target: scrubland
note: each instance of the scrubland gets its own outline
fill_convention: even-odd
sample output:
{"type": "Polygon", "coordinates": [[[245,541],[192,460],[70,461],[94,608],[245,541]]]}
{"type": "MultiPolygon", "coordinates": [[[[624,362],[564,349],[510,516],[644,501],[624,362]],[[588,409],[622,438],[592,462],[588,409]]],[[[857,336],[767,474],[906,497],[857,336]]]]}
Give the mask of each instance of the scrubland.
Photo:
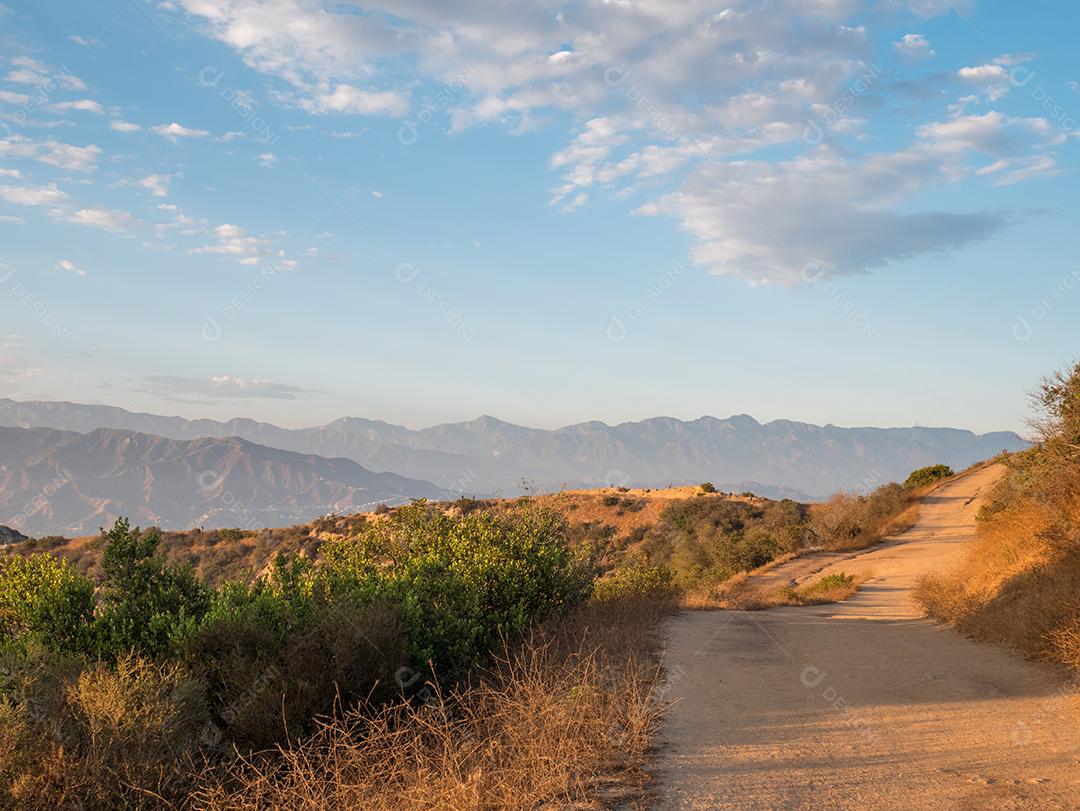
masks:
{"type": "MultiPolygon", "coordinates": [[[[0,805],[15,808],[121,807],[205,809],[246,808],[479,808],[641,806],[648,796],[647,758],[665,703],[661,634],[664,615],[766,563],[814,549],[855,549],[874,543],[913,504],[913,490],[889,483],[865,495],[842,494],[820,506],[721,493],[707,486],[663,491],[606,490],[499,501],[420,502],[366,516],[335,516],[284,530],[169,533],[133,528],[123,521],[94,539],[41,539],[10,550],[0,564],[0,805]]],[[[860,581],[843,573],[787,591],[770,604],[805,604],[846,598],[860,581]]]]}
{"type": "Polygon", "coordinates": [[[977,638],[1009,645],[1032,657],[1063,663],[1080,674],[1080,364],[1049,376],[1032,396],[1039,442],[1029,450],[1000,458],[1008,471],[979,515],[978,537],[960,568],[926,578],[918,585],[917,597],[930,614],[977,638]]]}

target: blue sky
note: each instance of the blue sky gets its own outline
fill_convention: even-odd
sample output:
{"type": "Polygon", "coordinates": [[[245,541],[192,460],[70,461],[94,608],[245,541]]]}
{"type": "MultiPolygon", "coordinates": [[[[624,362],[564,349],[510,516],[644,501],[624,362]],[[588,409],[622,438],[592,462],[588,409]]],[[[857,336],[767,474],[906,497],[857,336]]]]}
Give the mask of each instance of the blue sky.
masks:
{"type": "Polygon", "coordinates": [[[1074,2],[784,0],[525,2],[234,0],[7,2],[0,17],[0,396],[107,403],[137,410],[222,418],[243,415],[299,426],[353,414],[417,426],[490,414],[531,426],[740,413],[845,425],[951,425],[979,430],[1024,429],[1028,391],[1042,374],[1076,357],[1080,335],[1076,176],[1080,73],[1071,42],[1080,14],[1074,2]]]}

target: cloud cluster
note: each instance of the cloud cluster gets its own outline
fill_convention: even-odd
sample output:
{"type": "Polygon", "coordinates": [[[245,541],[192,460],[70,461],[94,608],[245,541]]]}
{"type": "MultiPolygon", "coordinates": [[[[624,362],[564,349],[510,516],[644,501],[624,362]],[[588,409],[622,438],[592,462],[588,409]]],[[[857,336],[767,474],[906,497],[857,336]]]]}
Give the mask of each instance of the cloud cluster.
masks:
{"type": "MultiPolygon", "coordinates": [[[[600,196],[632,199],[640,215],[669,216],[694,238],[693,258],[711,271],[759,282],[798,283],[809,263],[827,273],[859,272],[985,240],[1008,223],[998,212],[920,210],[920,197],[939,185],[968,181],[1002,187],[1061,172],[1053,149],[1065,139],[1046,119],[1012,117],[992,108],[1017,86],[1031,54],[1004,54],[981,64],[956,65],[910,79],[895,72],[939,56],[919,28],[929,17],[973,12],[975,0],[727,0],[573,0],[488,2],[484,0],[344,0],[330,5],[319,0],[175,0],[166,6],[193,21],[198,29],[234,49],[250,67],[274,78],[273,98],[314,115],[406,117],[418,86],[453,88],[441,108],[451,131],[493,123],[517,132],[559,121],[572,121],[565,146],[551,156],[551,204],[569,213],[600,196]],[[945,104],[954,90],[953,104],[913,122],[905,144],[888,151],[872,146],[874,117],[895,91],[945,104]],[[874,27],[886,19],[904,26],[889,38],[876,37],[874,27]]],[[[154,229],[205,238],[191,253],[224,256],[248,266],[272,259],[291,266],[273,239],[228,222],[214,228],[175,209],[173,220],[154,229]]],[[[30,159],[70,171],[92,171],[101,149],[14,136],[0,141],[0,156],[30,159]]],[[[9,82],[40,86],[43,75],[67,90],[85,90],[85,82],[31,59],[12,61],[9,82]]],[[[130,230],[138,221],[123,212],[69,205],[64,219],[116,231],[130,230]]],[[[67,195],[54,186],[0,185],[0,198],[23,205],[61,205],[67,195]]],[[[230,140],[242,132],[215,138],[210,131],[174,122],[144,128],[173,142],[230,140]]],[[[170,175],[147,171],[131,183],[164,199],[170,175]]],[[[50,103],[52,111],[103,113],[100,103],[84,98],[50,103]]],[[[140,132],[145,126],[116,119],[108,125],[116,132],[140,132]]],[[[278,160],[272,151],[255,156],[268,169],[278,160]]],[[[0,103],[26,96],[11,89],[0,103]]]]}
{"type": "Polygon", "coordinates": [[[281,270],[291,270],[297,267],[297,261],[287,258],[284,249],[274,247],[274,240],[267,236],[249,234],[246,229],[238,225],[228,223],[214,227],[211,232],[215,239],[214,243],[191,249],[190,254],[215,254],[229,257],[242,265],[258,265],[264,261],[271,261],[281,270]]]}
{"type": "Polygon", "coordinates": [[[68,222],[79,225],[97,228],[115,233],[128,233],[136,223],[135,218],[128,212],[100,207],[81,208],[66,216],[68,222]]]}
{"type": "Polygon", "coordinates": [[[1033,158],[1026,153],[1034,146],[1048,148],[1065,138],[1041,118],[1015,118],[993,112],[980,116],[964,116],[918,127],[916,141],[905,150],[854,157],[825,145],[791,161],[706,161],[697,167],[680,189],[638,209],[639,215],[673,215],[697,240],[693,259],[716,273],[739,276],[754,282],[800,283],[823,273],[841,274],[861,272],[924,254],[958,249],[985,239],[1008,224],[1000,214],[935,212],[903,213],[897,211],[919,193],[939,182],[1001,172],[1000,184],[1056,171],[1056,162],[1049,155],[1033,158]]]}
{"type": "MultiPolygon", "coordinates": [[[[567,146],[552,156],[552,204],[568,212],[585,206],[596,193],[626,196],[661,187],[637,213],[672,216],[696,239],[694,259],[714,272],[758,281],[797,282],[809,261],[832,273],[856,272],[986,239],[1006,224],[998,213],[917,211],[918,196],[938,184],[983,178],[998,186],[1060,171],[1051,149],[1058,142],[1044,119],[1015,119],[994,111],[969,116],[970,105],[1000,101],[1016,83],[1016,69],[1032,55],[1012,54],[907,83],[968,91],[946,118],[936,116],[915,127],[912,144],[894,152],[864,153],[854,150],[890,90],[907,81],[881,70],[870,27],[899,13],[920,24],[933,16],[972,13],[975,0],[878,0],[701,0],[687,4],[653,0],[548,3],[421,0],[344,0],[331,6],[316,0],[177,0],[203,31],[236,49],[250,66],[285,82],[277,98],[314,114],[405,115],[416,81],[460,86],[445,107],[451,130],[496,122],[516,131],[538,126],[560,111],[578,120],[567,146]],[[764,160],[762,150],[781,148],[790,157],[764,160]]],[[[910,32],[891,44],[900,64],[937,57],[925,35],[910,32]]],[[[253,255],[248,243],[225,239],[205,251],[253,255]]]]}
{"type": "Polygon", "coordinates": [[[934,57],[936,54],[925,36],[921,34],[913,33],[904,35],[898,42],[894,43],[895,50],[904,57],[910,59],[926,59],[934,57]]]}
{"type": "Polygon", "coordinates": [[[0,198],[10,203],[27,206],[54,205],[60,204],[68,199],[67,193],[63,191],[53,182],[45,186],[22,186],[0,185],[0,198]]]}
{"type": "Polygon", "coordinates": [[[190,128],[175,122],[165,125],[160,125],[150,128],[153,132],[170,140],[175,143],[182,139],[201,138],[205,138],[211,136],[209,131],[196,128],[190,128]]]}
{"type": "Polygon", "coordinates": [[[84,91],[88,88],[83,81],[69,72],[66,68],[54,68],[38,60],[24,56],[16,56],[10,60],[12,68],[4,78],[8,82],[44,88],[58,87],[63,89],[77,91],[84,91]]]}
{"type": "Polygon", "coordinates": [[[61,169],[76,171],[91,171],[96,169],[98,159],[102,153],[101,148],[94,144],[78,146],[61,142],[53,138],[48,138],[43,141],[36,141],[19,134],[14,134],[0,140],[0,160],[11,159],[29,159],[61,169]]]}

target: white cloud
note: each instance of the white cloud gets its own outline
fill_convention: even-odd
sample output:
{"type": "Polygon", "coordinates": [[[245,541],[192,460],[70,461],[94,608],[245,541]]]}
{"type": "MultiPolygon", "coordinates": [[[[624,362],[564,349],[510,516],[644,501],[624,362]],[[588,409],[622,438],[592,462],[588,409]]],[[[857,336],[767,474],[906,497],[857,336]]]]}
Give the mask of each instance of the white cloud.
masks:
{"type": "Polygon", "coordinates": [[[61,259],[56,266],[57,268],[65,271],[70,272],[82,277],[86,277],[86,272],[69,260],[65,259],[61,259]]]}
{"type": "Polygon", "coordinates": [[[183,138],[202,138],[207,137],[211,134],[205,130],[186,127],[180,124],[174,122],[167,125],[159,125],[152,128],[152,131],[175,142],[183,138]]]}
{"type": "Polygon", "coordinates": [[[1032,61],[1036,58],[1036,54],[1028,52],[1005,54],[997,57],[993,60],[994,64],[1010,67],[1032,61]]]}
{"type": "Polygon", "coordinates": [[[137,181],[135,185],[146,190],[150,191],[152,196],[157,197],[167,197],[169,189],[168,187],[171,180],[176,175],[167,175],[151,174],[137,181]]]}
{"type": "Polygon", "coordinates": [[[993,177],[993,186],[1007,186],[1022,182],[1039,177],[1052,177],[1061,173],[1061,169],[1056,159],[1050,156],[1033,156],[1015,160],[1001,159],[978,171],[980,175],[993,177]]]}
{"type": "Polygon", "coordinates": [[[338,84],[332,88],[324,86],[309,97],[301,97],[298,101],[298,106],[311,113],[326,113],[357,114],[392,117],[402,117],[408,112],[409,104],[407,93],[392,91],[372,91],[359,88],[346,84],[338,84]]]}
{"type": "Polygon", "coordinates": [[[110,129],[114,131],[128,133],[142,131],[143,127],[141,125],[121,120],[114,120],[110,122],[110,129]]]}
{"type": "Polygon", "coordinates": [[[21,225],[25,224],[25,219],[21,217],[10,215],[0,215],[0,222],[21,225]]]}
{"type": "Polygon", "coordinates": [[[36,59],[20,56],[10,60],[15,69],[8,73],[6,79],[10,82],[38,86],[44,88],[55,86],[68,90],[83,91],[87,89],[86,85],[82,80],[68,72],[65,68],[56,69],[36,59]]]}
{"type": "Polygon", "coordinates": [[[202,22],[209,34],[236,49],[250,67],[284,79],[301,94],[295,101],[311,112],[337,112],[395,116],[402,114],[401,92],[370,86],[357,86],[358,81],[371,82],[374,73],[369,61],[407,53],[412,43],[407,21],[408,9],[365,8],[361,15],[344,8],[327,11],[317,0],[270,0],[266,2],[236,0],[208,3],[203,0],[177,0],[180,6],[202,22]]]}
{"type": "Polygon", "coordinates": [[[1025,82],[1030,76],[1031,72],[1024,68],[1017,69],[1018,66],[1034,58],[1034,54],[1007,54],[994,58],[990,64],[962,68],[957,72],[961,81],[982,91],[990,101],[996,101],[1005,96],[1012,87],[1025,82]]]}
{"type": "Polygon", "coordinates": [[[61,102],[50,105],[52,111],[61,113],[71,111],[76,111],[89,112],[97,114],[104,114],[104,109],[100,103],[91,99],[81,99],[79,100],[61,102]]]}
{"type": "Polygon", "coordinates": [[[274,153],[266,152],[257,156],[261,166],[265,168],[271,168],[277,163],[277,158],[274,153]]]}
{"type": "Polygon", "coordinates": [[[371,196],[376,199],[382,199],[384,195],[382,191],[371,190],[371,196]]]}
{"type": "Polygon", "coordinates": [[[67,221],[75,224],[98,228],[115,233],[126,233],[135,225],[135,219],[131,214],[126,212],[98,207],[78,209],[68,216],[67,221]]]}
{"type": "Polygon", "coordinates": [[[22,174],[19,170],[13,169],[0,168],[0,177],[10,177],[8,178],[18,179],[22,178],[22,174]]]}
{"type": "Polygon", "coordinates": [[[150,376],[137,381],[136,386],[138,390],[166,399],[177,399],[187,397],[238,399],[267,399],[290,400],[296,399],[297,395],[308,393],[305,389],[291,385],[278,383],[268,379],[249,379],[226,376],[215,376],[208,379],[174,376],[150,376]]]}
{"type": "Polygon", "coordinates": [[[561,210],[565,213],[569,213],[583,206],[588,200],[588,193],[582,192],[574,196],[569,202],[562,206],[561,210]]]}
{"type": "Polygon", "coordinates": [[[29,187],[23,186],[0,186],[0,199],[14,204],[31,206],[40,205],[54,205],[62,203],[68,199],[68,195],[57,187],[54,182],[46,186],[29,187]]]}
{"type": "Polygon", "coordinates": [[[51,67],[41,61],[25,56],[17,56],[10,60],[11,64],[17,66],[39,73],[47,74],[53,71],[51,67]]]}
{"type": "Polygon", "coordinates": [[[24,94],[4,90],[0,90],[0,102],[15,105],[24,105],[28,103],[30,99],[30,97],[24,94]]]}
{"type": "Polygon", "coordinates": [[[679,190],[638,209],[640,215],[673,215],[697,241],[692,258],[717,274],[739,276],[750,280],[791,284],[803,281],[808,264],[826,274],[860,272],[929,253],[954,250],[988,238],[1009,223],[996,213],[911,212],[910,201],[933,186],[975,176],[990,176],[994,185],[1007,185],[1058,171],[1054,157],[1039,153],[1062,142],[1065,136],[1044,119],[1011,117],[994,112],[979,116],[962,116],[918,127],[916,141],[904,150],[855,158],[824,146],[791,161],[709,161],[696,168],[679,190]],[[980,155],[990,157],[992,164],[977,167],[980,155]],[[904,204],[905,214],[893,210],[904,204]]]}
{"type": "Polygon", "coordinates": [[[52,138],[39,143],[21,135],[13,135],[0,141],[0,159],[13,158],[24,158],[38,161],[58,168],[77,171],[86,171],[95,169],[97,160],[103,150],[93,144],[81,147],[60,142],[52,138]]]}
{"type": "Polygon", "coordinates": [[[907,34],[902,37],[900,41],[894,43],[895,50],[905,57],[911,59],[918,59],[931,58],[937,55],[923,34],[907,34]]]}
{"type": "Polygon", "coordinates": [[[974,152],[979,152],[999,157],[1010,156],[1029,150],[1032,145],[1049,146],[1063,143],[1066,137],[1063,132],[1057,130],[1044,118],[1024,118],[1007,116],[995,110],[982,115],[956,116],[944,122],[929,123],[918,127],[916,132],[919,137],[934,144],[938,152],[961,156],[974,152]]]}
{"type": "Polygon", "coordinates": [[[956,249],[990,236],[1004,224],[998,216],[983,214],[951,214],[940,212],[898,214],[890,209],[932,180],[938,162],[925,153],[871,156],[858,164],[822,148],[814,157],[771,163],[753,161],[705,164],[695,171],[681,189],[638,211],[646,215],[666,214],[678,217],[697,242],[692,254],[694,261],[721,275],[735,275],[753,282],[796,284],[825,275],[860,272],[930,252],[956,249]]]}
{"type": "Polygon", "coordinates": [[[264,237],[249,235],[243,227],[232,224],[223,224],[213,229],[213,233],[217,240],[216,244],[200,246],[190,252],[198,254],[219,254],[233,257],[242,264],[257,265],[261,257],[271,254],[270,240],[264,237]]]}

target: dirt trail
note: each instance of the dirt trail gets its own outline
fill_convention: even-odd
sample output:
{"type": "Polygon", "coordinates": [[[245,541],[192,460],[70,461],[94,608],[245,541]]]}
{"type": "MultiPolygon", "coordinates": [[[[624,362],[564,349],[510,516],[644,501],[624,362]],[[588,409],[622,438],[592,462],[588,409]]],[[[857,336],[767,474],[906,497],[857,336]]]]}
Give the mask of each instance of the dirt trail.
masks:
{"type": "MultiPolygon", "coordinates": [[[[884,545],[826,565],[821,571],[872,572],[873,577],[856,596],[843,604],[751,612],[735,611],[689,612],[672,619],[668,639],[668,698],[676,701],[665,727],[657,772],[659,786],[654,808],[677,809],[1080,809],[1080,704],[1058,669],[1028,662],[1000,647],[978,643],[922,618],[909,593],[918,576],[953,564],[974,534],[974,518],[983,495],[1003,471],[992,465],[946,484],[925,499],[916,526],[884,545]]],[[[806,561],[795,560],[776,576],[789,579],[805,575],[806,561]]]]}

